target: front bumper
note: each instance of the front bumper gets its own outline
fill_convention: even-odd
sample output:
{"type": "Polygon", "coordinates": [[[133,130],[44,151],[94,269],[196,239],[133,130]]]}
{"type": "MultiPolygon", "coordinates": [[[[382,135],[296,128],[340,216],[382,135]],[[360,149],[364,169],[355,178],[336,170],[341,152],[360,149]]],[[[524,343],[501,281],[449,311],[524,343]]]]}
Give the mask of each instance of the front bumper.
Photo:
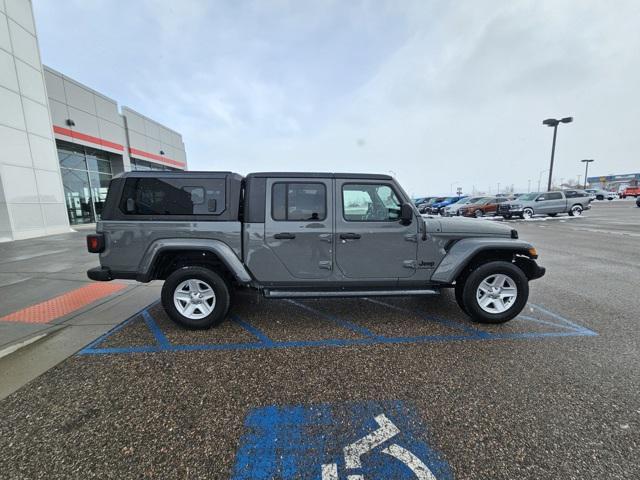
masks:
{"type": "Polygon", "coordinates": [[[539,266],[534,260],[534,265],[533,265],[531,273],[529,277],[529,280],[534,280],[540,278],[545,275],[546,271],[546,267],[539,266]]]}
{"type": "Polygon", "coordinates": [[[529,281],[534,280],[540,278],[545,275],[546,271],[546,267],[539,266],[535,260],[531,258],[521,256],[517,256],[515,260],[515,264],[524,272],[529,281]]]}
{"type": "Polygon", "coordinates": [[[505,206],[503,207],[499,207],[497,211],[497,215],[501,216],[510,215],[519,215],[523,213],[524,209],[523,207],[517,207],[513,208],[509,206],[505,206]]]}

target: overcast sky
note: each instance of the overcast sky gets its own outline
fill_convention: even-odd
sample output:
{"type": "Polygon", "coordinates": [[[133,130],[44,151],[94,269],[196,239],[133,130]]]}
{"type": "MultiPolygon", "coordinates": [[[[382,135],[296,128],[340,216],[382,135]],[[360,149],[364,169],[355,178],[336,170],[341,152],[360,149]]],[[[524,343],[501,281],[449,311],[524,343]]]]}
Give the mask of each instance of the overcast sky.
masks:
{"type": "Polygon", "coordinates": [[[545,117],[575,116],[575,123],[560,126],[554,178],[575,178],[583,172],[582,158],[594,158],[593,174],[640,172],[640,2],[636,0],[514,1],[327,1],[99,0],[33,0],[43,63],[182,133],[190,170],[233,170],[242,173],[268,170],[384,172],[393,171],[411,194],[447,194],[451,188],[495,190],[514,183],[517,190],[536,189],[541,170],[548,169],[552,130],[540,124],[545,117]]]}

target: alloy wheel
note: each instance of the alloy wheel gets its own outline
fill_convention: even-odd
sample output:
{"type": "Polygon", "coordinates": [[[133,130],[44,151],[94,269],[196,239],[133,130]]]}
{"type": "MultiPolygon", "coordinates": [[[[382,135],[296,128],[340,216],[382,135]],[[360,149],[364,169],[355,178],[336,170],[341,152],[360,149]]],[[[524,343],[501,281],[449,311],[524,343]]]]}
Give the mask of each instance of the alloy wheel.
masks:
{"type": "Polygon", "coordinates": [[[493,274],[486,277],[479,285],[476,291],[476,300],[481,309],[488,313],[495,314],[503,313],[513,306],[517,298],[517,288],[514,280],[506,274],[493,274]]]}
{"type": "Polygon", "coordinates": [[[180,283],[174,291],[173,298],[174,304],[178,312],[185,317],[194,320],[202,319],[210,314],[214,310],[216,303],[216,296],[211,286],[203,280],[197,279],[189,279],[180,283]]]}

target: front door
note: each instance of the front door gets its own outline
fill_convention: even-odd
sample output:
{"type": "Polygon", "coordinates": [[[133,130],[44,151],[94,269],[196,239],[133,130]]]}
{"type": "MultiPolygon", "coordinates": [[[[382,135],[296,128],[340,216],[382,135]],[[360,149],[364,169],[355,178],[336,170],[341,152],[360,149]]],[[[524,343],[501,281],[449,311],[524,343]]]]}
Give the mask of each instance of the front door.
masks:
{"type": "Polygon", "coordinates": [[[320,279],[331,275],[333,266],[333,181],[329,179],[301,178],[273,178],[267,180],[267,200],[265,220],[265,242],[292,277],[302,279],[320,279]]]}
{"type": "Polygon", "coordinates": [[[392,182],[382,181],[357,181],[336,179],[336,265],[344,276],[350,278],[374,279],[387,280],[410,277],[416,274],[417,260],[418,222],[416,217],[409,225],[402,225],[400,218],[402,197],[394,188],[392,182]]]}

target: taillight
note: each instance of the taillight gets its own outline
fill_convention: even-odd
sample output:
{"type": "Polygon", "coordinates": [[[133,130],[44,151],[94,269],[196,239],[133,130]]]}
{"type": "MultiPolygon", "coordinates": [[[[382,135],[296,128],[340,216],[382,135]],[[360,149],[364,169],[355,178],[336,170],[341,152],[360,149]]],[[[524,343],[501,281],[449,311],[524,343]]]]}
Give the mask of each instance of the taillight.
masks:
{"type": "Polygon", "coordinates": [[[103,252],[105,247],[104,236],[103,234],[91,234],[86,237],[87,244],[87,248],[90,253],[99,253],[103,252]]]}

